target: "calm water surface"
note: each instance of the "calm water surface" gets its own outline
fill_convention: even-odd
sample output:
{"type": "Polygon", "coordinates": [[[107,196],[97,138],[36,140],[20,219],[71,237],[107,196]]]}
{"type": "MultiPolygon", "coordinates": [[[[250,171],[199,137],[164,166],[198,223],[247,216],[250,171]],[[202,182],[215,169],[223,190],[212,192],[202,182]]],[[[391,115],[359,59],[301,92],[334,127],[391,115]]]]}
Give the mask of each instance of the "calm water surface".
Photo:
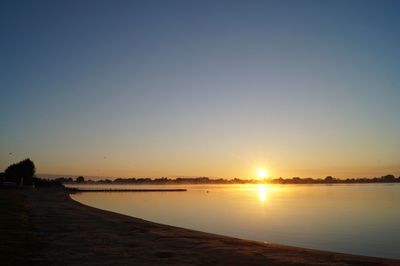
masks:
{"type": "MultiPolygon", "coordinates": [[[[400,184],[341,184],[339,185],[208,185],[160,186],[164,188],[187,188],[188,192],[147,192],[143,193],[133,192],[96,192],[73,194],[72,198],[84,204],[160,223],[247,239],[347,253],[392,258],[400,258],[400,184]]],[[[142,188],[147,187],[154,188],[159,186],[121,186],[125,187],[142,188]]],[[[112,185],[106,187],[122,187],[112,185]]]]}

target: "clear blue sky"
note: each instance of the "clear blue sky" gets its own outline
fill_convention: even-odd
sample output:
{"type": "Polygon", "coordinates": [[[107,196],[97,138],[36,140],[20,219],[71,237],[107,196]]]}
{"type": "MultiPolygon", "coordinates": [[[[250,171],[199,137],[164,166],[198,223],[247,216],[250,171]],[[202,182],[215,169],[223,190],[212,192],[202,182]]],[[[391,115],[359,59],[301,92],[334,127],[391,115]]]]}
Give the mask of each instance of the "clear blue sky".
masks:
{"type": "Polygon", "coordinates": [[[383,175],[389,173],[400,175],[400,15],[400,1],[0,1],[0,82],[1,94],[0,117],[0,169],[29,156],[36,164],[39,173],[109,176],[158,176],[195,175],[230,177],[251,177],[257,167],[267,168],[271,176],[354,177],[383,175]]]}

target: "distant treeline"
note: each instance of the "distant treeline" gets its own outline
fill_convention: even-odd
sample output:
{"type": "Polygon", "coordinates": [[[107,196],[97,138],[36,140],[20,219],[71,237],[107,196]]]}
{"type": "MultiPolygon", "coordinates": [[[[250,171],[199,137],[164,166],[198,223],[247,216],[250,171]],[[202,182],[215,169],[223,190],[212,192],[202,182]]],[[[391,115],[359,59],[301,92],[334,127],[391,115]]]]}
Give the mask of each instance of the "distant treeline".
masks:
{"type": "Polygon", "coordinates": [[[222,179],[224,178],[215,179],[207,177],[185,177],[171,178],[163,177],[154,179],[148,178],[117,178],[113,180],[109,179],[97,180],[87,180],[82,176],[75,178],[77,179],[61,177],[53,179],[45,179],[36,177],[35,172],[36,168],[33,162],[28,158],[25,160],[12,164],[6,168],[4,172],[0,174],[0,186],[10,186],[14,185],[21,186],[31,185],[44,187],[72,183],[101,184],[154,184],[158,185],[169,184],[259,184],[263,183],[280,184],[324,184],[347,183],[400,183],[400,178],[390,174],[385,176],[370,178],[356,178],[340,179],[330,176],[323,178],[316,179],[314,178],[302,178],[298,177],[288,178],[256,179],[240,179],[236,178],[232,179],[222,179]]]}
{"type": "Polygon", "coordinates": [[[154,179],[148,178],[118,178],[113,180],[109,179],[96,180],[87,180],[82,176],[77,177],[76,179],[61,177],[54,180],[63,183],[107,184],[154,184],[158,185],[169,184],[259,184],[263,183],[280,184],[325,184],[348,183],[400,183],[400,177],[396,177],[393,175],[386,175],[381,177],[367,178],[356,178],[340,179],[329,176],[320,179],[310,178],[303,178],[297,177],[289,178],[259,179],[240,179],[236,178],[232,179],[214,179],[206,177],[180,178],[182,177],[172,178],[163,177],[154,179]]]}

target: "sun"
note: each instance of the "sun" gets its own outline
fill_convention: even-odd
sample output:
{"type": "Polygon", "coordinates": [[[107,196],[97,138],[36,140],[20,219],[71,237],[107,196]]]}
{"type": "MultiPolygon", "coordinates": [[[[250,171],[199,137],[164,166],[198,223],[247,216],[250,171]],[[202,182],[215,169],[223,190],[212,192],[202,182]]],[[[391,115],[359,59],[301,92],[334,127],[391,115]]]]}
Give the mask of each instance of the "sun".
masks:
{"type": "Polygon", "coordinates": [[[264,168],[261,168],[257,169],[257,174],[258,178],[263,179],[267,177],[267,172],[264,168]]]}

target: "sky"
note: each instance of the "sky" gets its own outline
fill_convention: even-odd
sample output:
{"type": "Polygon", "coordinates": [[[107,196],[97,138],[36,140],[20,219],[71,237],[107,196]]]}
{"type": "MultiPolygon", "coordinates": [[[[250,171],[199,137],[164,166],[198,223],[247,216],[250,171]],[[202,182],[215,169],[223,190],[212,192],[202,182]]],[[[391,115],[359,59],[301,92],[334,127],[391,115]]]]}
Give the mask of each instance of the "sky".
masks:
{"type": "Polygon", "coordinates": [[[5,1],[0,1],[0,171],[12,163],[29,157],[35,162],[38,173],[114,177],[202,176],[232,178],[253,178],[258,168],[266,168],[270,177],[370,177],[391,174],[400,175],[400,26],[400,3],[396,1],[92,1],[5,1]]]}

